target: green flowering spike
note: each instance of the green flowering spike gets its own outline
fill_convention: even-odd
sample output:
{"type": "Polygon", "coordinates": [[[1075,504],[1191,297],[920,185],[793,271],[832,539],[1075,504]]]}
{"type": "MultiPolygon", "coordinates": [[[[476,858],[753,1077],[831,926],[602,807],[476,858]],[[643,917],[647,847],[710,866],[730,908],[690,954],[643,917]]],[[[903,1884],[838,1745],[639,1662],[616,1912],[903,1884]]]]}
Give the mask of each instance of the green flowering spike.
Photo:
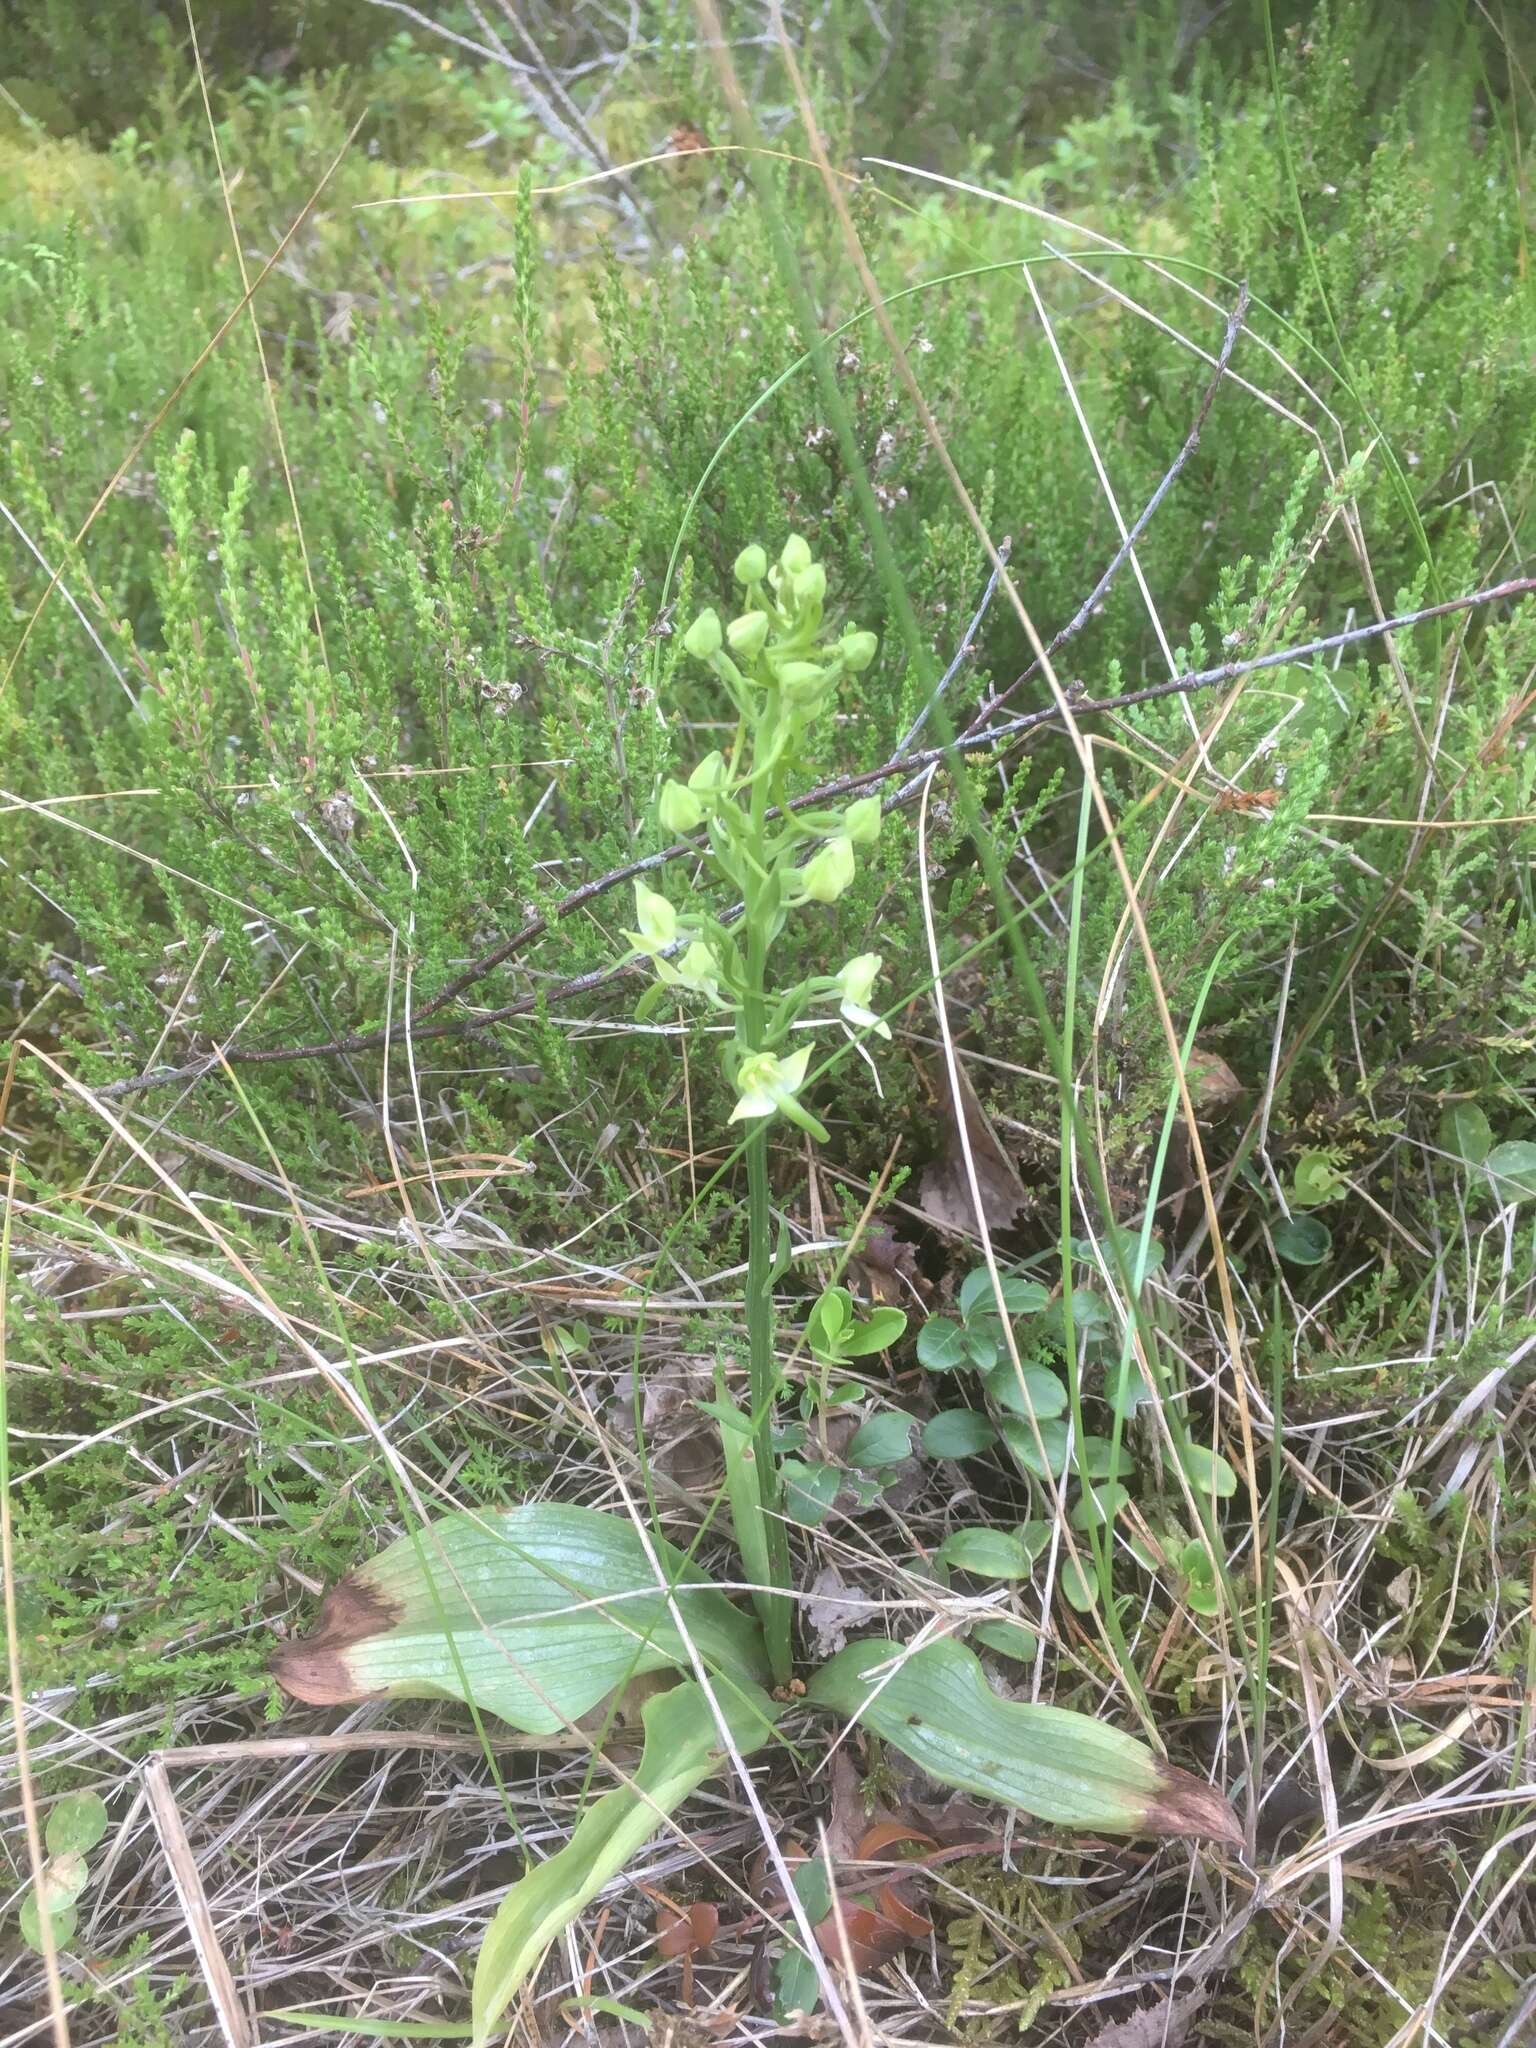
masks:
{"type": "Polygon", "coordinates": [[[654,957],[675,942],[678,935],[678,914],[666,897],[649,889],[643,881],[636,879],[634,886],[638,931],[625,933],[636,952],[654,957]]]}
{"type": "Polygon", "coordinates": [[[772,1053],[749,1054],[741,1061],[737,1078],[739,1097],[728,1121],[732,1122],[754,1120],[782,1112],[821,1143],[827,1140],[829,1133],[796,1099],[803,1086],[812,1050],[807,1046],[782,1061],[772,1053]]]}
{"type": "Polygon", "coordinates": [[[845,834],[855,846],[870,846],[878,841],[883,820],[881,801],[876,795],[855,800],[843,813],[842,823],[845,834]]]}
{"type": "Polygon", "coordinates": [[[889,1040],[891,1036],[890,1028],[869,1006],[873,985],[882,965],[882,956],[868,952],[850,959],[836,977],[836,990],[840,999],[839,1005],[841,1017],[854,1026],[872,1030],[879,1036],[889,1040]]]}
{"type": "Polygon", "coordinates": [[[812,557],[808,543],[798,535],[787,539],[781,552],[780,565],[785,575],[792,579],[811,567],[812,557]]]}
{"type": "Polygon", "coordinates": [[[734,576],[739,583],[746,585],[761,581],[767,573],[768,564],[765,549],[755,544],[751,544],[741,550],[734,563],[734,576]]]}
{"type": "Polygon", "coordinates": [[[829,904],[837,900],[854,879],[856,869],[852,843],[848,837],[840,835],[828,841],[799,872],[804,900],[829,904]]]}
{"type": "Polygon", "coordinates": [[[664,830],[674,834],[685,834],[696,829],[705,814],[703,804],[693,790],[669,778],[664,784],[658,803],[658,819],[664,830]]]}
{"type": "Polygon", "coordinates": [[[720,651],[723,639],[722,629],[717,613],[711,608],[705,608],[683,636],[684,649],[696,658],[707,662],[720,651]]]}
{"type": "Polygon", "coordinates": [[[762,651],[768,636],[769,622],[767,614],[759,610],[750,611],[731,621],[726,630],[726,637],[733,653],[741,660],[751,661],[762,651]]]}
{"type": "Polygon", "coordinates": [[[844,665],[851,673],[862,673],[873,663],[878,647],[878,637],[871,631],[852,629],[844,634],[839,644],[839,649],[844,665]]]}

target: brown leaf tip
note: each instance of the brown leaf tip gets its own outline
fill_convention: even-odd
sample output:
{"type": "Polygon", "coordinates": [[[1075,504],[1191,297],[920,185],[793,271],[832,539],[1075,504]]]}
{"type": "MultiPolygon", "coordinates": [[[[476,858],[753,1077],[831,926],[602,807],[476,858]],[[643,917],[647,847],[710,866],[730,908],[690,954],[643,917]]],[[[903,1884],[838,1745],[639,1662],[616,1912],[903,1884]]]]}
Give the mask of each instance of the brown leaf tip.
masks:
{"type": "Polygon", "coordinates": [[[1223,1795],[1204,1779],[1163,1762],[1158,1767],[1158,1788],[1150,1803],[1145,1823],[1146,1833],[1218,1841],[1241,1847],[1244,1837],[1233,1812],[1223,1795]]]}
{"type": "Polygon", "coordinates": [[[340,1580],[324,1597],[316,1627],[307,1635],[281,1644],[268,1660],[268,1668],[284,1691],[302,1703],[324,1706],[346,1704],[384,1695],[380,1690],[358,1686],[344,1654],[356,1644],[388,1631],[400,1617],[400,1610],[354,1574],[340,1580]]]}

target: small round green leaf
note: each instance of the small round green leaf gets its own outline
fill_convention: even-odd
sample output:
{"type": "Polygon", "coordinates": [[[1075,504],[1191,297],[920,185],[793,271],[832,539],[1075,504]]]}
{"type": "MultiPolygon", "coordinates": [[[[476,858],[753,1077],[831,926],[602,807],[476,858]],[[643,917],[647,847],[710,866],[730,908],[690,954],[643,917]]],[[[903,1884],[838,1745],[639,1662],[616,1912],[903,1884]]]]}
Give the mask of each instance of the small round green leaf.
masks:
{"type": "MultiPolygon", "coordinates": [[[[44,1947],[37,1893],[30,1889],[20,1907],[19,1925],[22,1938],[31,1949],[41,1953],[44,1947]]],[[[72,1902],[59,1907],[50,1914],[54,1949],[66,1947],[74,1935],[78,1922],[77,1908],[72,1902]]]]}
{"type": "Polygon", "coordinates": [[[1316,1149],[1302,1153],[1293,1170],[1291,1200],[1292,1206],[1304,1208],[1319,1206],[1333,1199],[1340,1191],[1342,1183],[1338,1170],[1327,1154],[1316,1149]]]}
{"type": "Polygon", "coordinates": [[[1493,1144],[1492,1132],[1487,1116],[1475,1102],[1459,1102],[1450,1105],[1442,1115],[1439,1126],[1439,1140],[1444,1150],[1470,1165],[1480,1165],[1486,1160],[1493,1144]]]}
{"type": "Polygon", "coordinates": [[[923,1453],[931,1458],[959,1459],[975,1455],[997,1442],[997,1431],[987,1416],[968,1409],[955,1409],[936,1414],[924,1426],[921,1441],[923,1453]]]}
{"type": "Polygon", "coordinates": [[[1086,1531],[1089,1527],[1112,1519],[1130,1498],[1128,1490],[1116,1480],[1096,1484],[1084,1490],[1071,1511],[1070,1520],[1075,1529],[1086,1531]]]}
{"type": "Polygon", "coordinates": [[[960,1325],[944,1318],[933,1318],[924,1323],[918,1334],[916,1349],[919,1363],[930,1371],[950,1371],[962,1368],[968,1363],[964,1332],[960,1325]]]}
{"type": "Polygon", "coordinates": [[[1325,1262],[1330,1255],[1332,1243],[1331,1231],[1316,1217],[1309,1214],[1298,1214],[1278,1224],[1272,1234],[1276,1254],[1287,1263],[1303,1267],[1317,1266],[1325,1262]]]}
{"type": "Polygon", "coordinates": [[[989,1271],[981,1266],[968,1275],[960,1288],[958,1300],[962,1316],[969,1318],[977,1308],[996,1313],[998,1291],[1001,1292],[1003,1307],[1010,1316],[1018,1316],[1040,1312],[1048,1305],[1049,1291],[1038,1281],[1019,1275],[1003,1273],[999,1275],[999,1291],[994,1289],[989,1271]]]}
{"type": "Polygon", "coordinates": [[[848,1463],[861,1470],[870,1470],[902,1462],[911,1455],[911,1435],[915,1419],[903,1411],[892,1409],[873,1415],[858,1429],[848,1447],[846,1455],[848,1463]]]}
{"type": "Polygon", "coordinates": [[[1126,1359],[1124,1363],[1110,1368],[1107,1375],[1105,1392],[1112,1409],[1124,1419],[1134,1416],[1140,1408],[1152,1402],[1154,1398],[1134,1359],[1126,1359]]]}
{"type": "Polygon", "coordinates": [[[1117,1447],[1105,1438],[1091,1435],[1085,1437],[1075,1452],[1074,1465],[1079,1476],[1096,1481],[1119,1479],[1129,1474],[1134,1468],[1134,1458],[1123,1443],[1117,1447]]]}
{"type": "Polygon", "coordinates": [[[792,1942],[780,1957],[774,1972],[773,2019],[781,2025],[788,2023],[798,2015],[815,2013],[820,2000],[820,1988],[815,1966],[808,1954],[792,1942]]]}
{"type": "Polygon", "coordinates": [[[1072,1316],[1075,1332],[1080,1338],[1097,1338],[1116,1328],[1116,1320],[1109,1306],[1101,1296],[1089,1289],[1076,1287],[1072,1292],[1071,1304],[1072,1316]]]}
{"type": "Polygon", "coordinates": [[[1492,1148],[1482,1162],[1498,1202],[1503,1205],[1536,1199],[1536,1144],[1528,1141],[1508,1141],[1492,1148]]]}
{"type": "Polygon", "coordinates": [[[841,1475],[834,1467],[826,1464],[810,1464],[794,1459],[785,1459],[780,1469],[784,1492],[785,1511],[790,1520],[803,1527],[819,1527],[826,1519],[841,1483],[841,1475]]]}
{"type": "Polygon", "coordinates": [[[888,1349],[900,1340],[907,1328],[907,1315],[900,1308],[886,1306],[873,1309],[868,1319],[862,1323],[853,1323],[843,1332],[840,1351],[845,1358],[866,1357],[888,1349]]]}
{"type": "Polygon", "coordinates": [[[85,1854],[101,1840],[108,1827],[107,1809],[101,1798],[93,1792],[83,1791],[67,1795],[56,1804],[49,1815],[46,1828],[46,1845],[50,1855],[57,1857],[72,1853],[85,1854]]]}
{"type": "Polygon", "coordinates": [[[940,1557],[953,1568],[988,1578],[1010,1580],[1030,1577],[1032,1560],[1027,1548],[1014,1536],[1005,1531],[979,1527],[954,1530],[940,1546],[940,1557]]]}
{"type": "Polygon", "coordinates": [[[970,1638],[997,1654],[1024,1663],[1033,1662],[1038,1650],[1038,1639],[1033,1631],[1012,1620],[995,1620],[978,1623],[970,1630],[970,1638]]]}
{"type": "Polygon", "coordinates": [[[1060,1558],[1059,1578],[1062,1592],[1069,1605],[1077,1612],[1085,1614],[1092,1612],[1098,1603],[1099,1591],[1097,1579],[1067,1553],[1060,1558]]]}
{"type": "Polygon", "coordinates": [[[842,1341],[853,1320],[851,1293],[845,1287],[828,1287],[814,1305],[806,1326],[806,1340],[814,1356],[834,1360],[843,1355],[842,1341]]]}
{"type": "Polygon", "coordinates": [[[1194,1492],[1207,1497],[1213,1492],[1220,1499],[1233,1497],[1237,1488],[1237,1476],[1225,1458],[1198,1443],[1190,1443],[1184,1449],[1181,1460],[1194,1492]]]}
{"type": "Polygon", "coordinates": [[[1220,1611],[1220,1595],[1213,1563],[1203,1543],[1195,1539],[1183,1546],[1179,1556],[1179,1567],[1185,1581],[1184,1600],[1191,1610],[1204,1616],[1213,1616],[1220,1611]]]}
{"type": "Polygon", "coordinates": [[[969,1321],[965,1330],[965,1346],[969,1363],[976,1369],[984,1372],[990,1369],[1003,1354],[1003,1338],[1002,1327],[995,1317],[983,1314],[969,1321]]]}
{"type": "Polygon", "coordinates": [[[1010,1360],[1003,1360],[986,1377],[987,1389],[1000,1406],[1012,1414],[1027,1418],[1031,1411],[1041,1420],[1052,1419],[1064,1414],[1068,1406],[1067,1390],[1055,1373],[1040,1365],[1025,1365],[1022,1369],[1022,1386],[1010,1360]]]}
{"type": "Polygon", "coordinates": [[[1005,1415],[998,1422],[999,1433],[1011,1454],[1026,1471],[1042,1479],[1048,1476],[1062,1477],[1066,1468],[1068,1433],[1067,1426],[1061,1420],[1046,1420],[1038,1423],[1038,1446],[1036,1439],[1036,1428],[1023,1418],[1005,1415]]]}

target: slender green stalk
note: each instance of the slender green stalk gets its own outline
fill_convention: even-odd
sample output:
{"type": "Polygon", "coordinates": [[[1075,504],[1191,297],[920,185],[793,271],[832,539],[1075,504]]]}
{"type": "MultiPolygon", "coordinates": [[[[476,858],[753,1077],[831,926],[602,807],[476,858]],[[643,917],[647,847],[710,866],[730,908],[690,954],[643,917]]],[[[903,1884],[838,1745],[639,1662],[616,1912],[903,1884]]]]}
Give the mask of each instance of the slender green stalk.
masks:
{"type": "Polygon", "coordinates": [[[753,1452],[773,1587],[757,1591],[754,1596],[763,1626],[775,1683],[786,1683],[792,1671],[789,1555],[787,1534],[780,1510],[779,1476],[771,1436],[776,1381],[772,1284],[773,1244],[767,1160],[767,1130],[759,1127],[747,1144],[749,1257],[746,1298],[749,1350],[749,1395],[752,1418],[753,1452]]]}
{"type": "MultiPolygon", "coordinates": [[[[776,1684],[787,1683],[792,1670],[789,1550],[787,1532],[781,1515],[779,1477],[772,1439],[772,1417],[777,1388],[774,1337],[773,1271],[774,1247],[768,1167],[768,1127],[762,1122],[753,1126],[745,1148],[748,1180],[748,1270],[746,1286],[749,1402],[758,1493],[772,1585],[754,1593],[776,1684]]],[[[766,931],[753,901],[747,916],[748,937],[742,1019],[746,1041],[761,1046],[766,1023],[766,931]]],[[[752,859],[762,869],[764,820],[767,795],[766,778],[759,775],[752,796],[752,859]]],[[[755,900],[759,889],[755,879],[748,894],[755,900]]]]}

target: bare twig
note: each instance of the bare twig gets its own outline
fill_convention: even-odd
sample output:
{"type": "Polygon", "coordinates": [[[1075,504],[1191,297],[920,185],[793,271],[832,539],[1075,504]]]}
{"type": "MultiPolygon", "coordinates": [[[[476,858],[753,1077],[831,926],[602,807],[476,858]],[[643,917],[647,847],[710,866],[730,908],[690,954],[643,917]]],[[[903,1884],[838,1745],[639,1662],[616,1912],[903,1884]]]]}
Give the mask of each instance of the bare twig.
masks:
{"type": "MultiPolygon", "coordinates": [[[[964,664],[974,651],[975,640],[993,599],[1001,572],[1001,568],[994,568],[979,603],[950,665],[935,687],[912,725],[899,743],[893,757],[898,759],[907,753],[927,722],[935,706],[943,697],[964,664]]],[[[999,562],[1006,564],[1011,554],[1011,539],[1005,536],[998,545],[999,562]]]]}
{"type": "Polygon", "coordinates": [[[162,1759],[154,1756],[145,1766],[142,1780],[151,1813],[216,2014],[226,2048],[253,2048],[254,2039],[247,2014],[239,1999],[210,1908],[200,1872],[162,1759]]]}

